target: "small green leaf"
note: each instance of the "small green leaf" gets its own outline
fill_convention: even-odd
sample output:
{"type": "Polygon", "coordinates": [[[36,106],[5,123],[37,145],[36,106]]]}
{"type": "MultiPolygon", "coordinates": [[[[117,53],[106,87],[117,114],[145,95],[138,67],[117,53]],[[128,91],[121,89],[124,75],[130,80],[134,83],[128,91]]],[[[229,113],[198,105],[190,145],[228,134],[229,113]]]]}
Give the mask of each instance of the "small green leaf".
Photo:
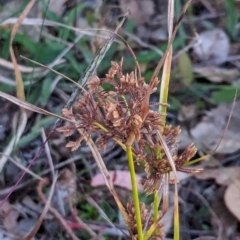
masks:
{"type": "MultiPolygon", "coordinates": [[[[228,88],[224,88],[219,91],[217,91],[213,93],[211,98],[213,102],[217,104],[222,103],[230,103],[234,101],[234,98],[236,91],[237,88],[233,87],[230,88],[226,87],[228,88]]],[[[238,98],[240,96],[240,92],[238,90],[237,94],[238,98]]]]}
{"type": "Polygon", "coordinates": [[[51,95],[53,89],[51,89],[51,83],[52,83],[51,79],[47,78],[43,81],[41,94],[39,98],[39,103],[43,106],[45,106],[49,99],[49,98],[51,95]]]}
{"type": "Polygon", "coordinates": [[[16,149],[24,147],[35,139],[39,136],[41,132],[41,128],[47,128],[55,122],[57,120],[53,117],[45,117],[41,119],[32,127],[31,131],[22,137],[21,138],[18,143],[16,147],[16,149]]]}
{"type": "Polygon", "coordinates": [[[182,53],[178,59],[178,65],[180,74],[183,82],[185,86],[190,86],[193,80],[193,76],[192,65],[191,61],[188,55],[189,54],[183,53],[183,55],[182,53]]]}
{"type": "Polygon", "coordinates": [[[144,51],[142,52],[137,55],[137,60],[138,58],[139,63],[146,63],[151,61],[155,61],[159,59],[159,54],[154,51],[144,51]]]}
{"type": "Polygon", "coordinates": [[[226,2],[225,0],[227,14],[226,15],[226,21],[228,30],[232,38],[235,39],[237,35],[237,31],[236,26],[238,21],[239,13],[239,12],[236,5],[237,4],[235,0],[227,0],[226,2]]]}

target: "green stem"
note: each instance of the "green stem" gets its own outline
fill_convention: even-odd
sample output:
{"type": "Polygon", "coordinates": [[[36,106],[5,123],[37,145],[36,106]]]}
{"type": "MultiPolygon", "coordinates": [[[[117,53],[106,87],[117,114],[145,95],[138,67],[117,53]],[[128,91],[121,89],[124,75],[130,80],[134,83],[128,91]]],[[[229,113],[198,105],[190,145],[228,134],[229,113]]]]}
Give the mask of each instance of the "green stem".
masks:
{"type": "MultiPolygon", "coordinates": [[[[161,82],[160,93],[159,102],[162,103],[167,103],[168,99],[168,93],[169,87],[170,75],[172,56],[172,46],[169,51],[164,64],[162,77],[161,82]]],[[[155,192],[154,197],[153,209],[154,213],[153,212],[154,220],[157,219],[158,219],[158,210],[159,200],[157,195],[155,192]]],[[[162,121],[165,122],[166,120],[166,116],[164,115],[167,111],[167,108],[163,106],[160,105],[159,110],[162,114],[163,112],[162,121]]]]}
{"type": "Polygon", "coordinates": [[[127,146],[127,154],[129,167],[131,178],[132,188],[134,207],[135,211],[135,215],[136,219],[138,236],[138,240],[143,240],[142,224],[141,219],[140,205],[139,201],[137,185],[135,170],[133,159],[133,156],[131,146],[127,146]]]}
{"type": "MultiPolygon", "coordinates": [[[[153,211],[153,216],[154,222],[156,222],[158,218],[158,212],[159,198],[159,194],[157,190],[154,194],[154,202],[153,209],[154,213],[153,211]]],[[[157,230],[155,230],[155,233],[157,233],[157,230]]]]}
{"type": "MultiPolygon", "coordinates": [[[[159,193],[157,190],[154,194],[153,210],[153,219],[155,223],[158,219],[158,213],[159,201],[160,203],[159,198],[159,193]]],[[[161,159],[162,158],[161,147],[158,147],[156,150],[156,157],[157,159],[161,159]]],[[[157,234],[157,229],[155,229],[154,233],[157,234]]],[[[159,184],[161,184],[160,182],[159,184]]]]}
{"type": "MultiPolygon", "coordinates": [[[[160,95],[159,102],[162,103],[167,103],[168,101],[169,84],[170,78],[171,65],[172,57],[172,47],[171,47],[166,58],[165,63],[163,68],[163,72],[161,82],[160,91],[160,95]]],[[[168,108],[160,105],[159,110],[161,113],[166,114],[168,108]]],[[[166,117],[164,114],[162,117],[163,123],[164,121],[165,123],[166,117]]]]}
{"type": "Polygon", "coordinates": [[[180,238],[180,233],[179,218],[179,213],[178,198],[178,192],[177,183],[175,183],[175,187],[174,202],[174,240],[179,240],[180,238]]]}

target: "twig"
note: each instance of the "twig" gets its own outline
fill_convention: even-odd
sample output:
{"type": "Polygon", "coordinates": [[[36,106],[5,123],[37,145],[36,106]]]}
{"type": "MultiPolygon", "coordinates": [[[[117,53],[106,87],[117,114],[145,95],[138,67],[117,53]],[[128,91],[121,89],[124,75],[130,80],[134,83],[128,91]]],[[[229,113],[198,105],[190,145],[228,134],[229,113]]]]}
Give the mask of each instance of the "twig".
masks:
{"type": "MultiPolygon", "coordinates": [[[[75,156],[75,157],[69,159],[56,165],[55,164],[55,169],[58,169],[62,167],[75,161],[79,160],[79,156],[75,156]]],[[[19,184],[15,187],[13,191],[19,190],[20,189],[35,181],[37,179],[32,179],[28,180],[24,182],[19,184]]],[[[8,193],[9,193],[9,191],[14,187],[12,186],[7,188],[6,188],[2,190],[0,190],[0,197],[8,193]]],[[[43,176],[51,172],[51,170],[49,169],[47,169],[43,171],[38,175],[43,176]]]]}
{"type": "MultiPolygon", "coordinates": [[[[51,172],[53,178],[55,176],[55,172],[53,163],[50,151],[50,149],[47,141],[45,145],[45,150],[47,157],[51,172]]],[[[46,135],[44,130],[42,127],[41,132],[41,133],[43,141],[44,143],[46,140],[46,135]]]]}
{"type": "Polygon", "coordinates": [[[37,180],[43,180],[43,178],[42,178],[35,173],[33,172],[29,169],[28,169],[20,163],[13,159],[12,157],[2,153],[0,153],[0,155],[5,155],[8,159],[9,160],[15,165],[21,169],[22,170],[27,172],[28,173],[37,180]]]}
{"type": "Polygon", "coordinates": [[[183,187],[182,189],[184,189],[190,192],[200,199],[202,202],[208,209],[213,218],[215,218],[218,225],[218,236],[217,240],[221,240],[222,239],[223,231],[223,226],[221,221],[205,198],[200,194],[196,192],[191,189],[183,187]]]}
{"type": "MultiPolygon", "coordinates": [[[[52,179],[56,175],[55,172],[53,161],[51,155],[49,146],[48,141],[47,142],[46,139],[46,135],[44,129],[42,128],[41,130],[42,134],[43,142],[45,142],[46,140],[46,144],[44,145],[45,147],[45,149],[48,161],[52,175],[52,179]]],[[[61,197],[59,191],[58,187],[56,185],[56,189],[58,201],[58,205],[61,211],[61,215],[62,213],[65,217],[66,213],[64,207],[64,205],[61,197]]]]}
{"type": "Polygon", "coordinates": [[[138,37],[126,31],[123,31],[123,33],[131,39],[133,40],[141,46],[149,49],[153,50],[161,56],[163,56],[163,52],[158,48],[155,46],[148,43],[144,42],[138,37]]]}
{"type": "MultiPolygon", "coordinates": [[[[41,214],[37,222],[37,223],[30,233],[23,239],[25,240],[31,240],[31,238],[35,236],[41,225],[48,211],[51,204],[51,200],[53,196],[54,192],[54,190],[57,180],[57,173],[54,177],[49,194],[49,196],[46,202],[45,201],[45,206],[42,213],[41,214]]],[[[48,179],[46,178],[42,180],[41,180],[38,185],[37,190],[38,192],[41,191],[42,187],[47,184],[48,184],[48,179]]]]}
{"type": "MultiPolygon", "coordinates": [[[[79,240],[79,239],[72,230],[69,226],[68,224],[62,216],[56,209],[51,206],[49,206],[49,211],[58,219],[61,224],[65,229],[71,237],[74,240],[79,240]]],[[[42,191],[43,185],[44,187],[44,182],[39,182],[39,184],[37,190],[39,196],[43,203],[46,203],[47,201],[47,200],[45,196],[42,191]]]]}

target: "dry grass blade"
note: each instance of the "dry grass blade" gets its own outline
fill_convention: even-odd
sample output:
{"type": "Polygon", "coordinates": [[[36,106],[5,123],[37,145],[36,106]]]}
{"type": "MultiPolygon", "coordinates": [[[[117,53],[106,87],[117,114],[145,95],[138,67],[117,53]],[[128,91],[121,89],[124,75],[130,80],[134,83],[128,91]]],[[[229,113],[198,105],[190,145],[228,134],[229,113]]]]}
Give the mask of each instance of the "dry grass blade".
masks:
{"type": "Polygon", "coordinates": [[[10,156],[8,156],[2,153],[0,153],[0,155],[5,155],[5,157],[7,157],[11,162],[22,170],[26,172],[30,175],[34,177],[34,178],[39,180],[43,180],[43,178],[42,178],[35,173],[28,169],[20,163],[16,161],[10,156]]]}
{"type": "MultiPolygon", "coordinates": [[[[17,93],[17,97],[21,100],[25,100],[24,86],[21,73],[19,69],[18,65],[13,49],[12,45],[14,37],[20,25],[31,9],[35,2],[35,0],[31,0],[26,7],[13,27],[10,38],[10,53],[11,57],[14,67],[16,82],[17,93]]],[[[19,118],[20,120],[18,125],[17,132],[12,138],[8,145],[4,151],[4,155],[3,156],[0,160],[0,172],[1,172],[7,160],[6,156],[10,155],[14,146],[19,140],[25,128],[27,121],[27,116],[25,112],[26,111],[21,111],[20,114],[19,118]]]]}
{"type": "MultiPolygon", "coordinates": [[[[41,225],[41,224],[45,217],[48,211],[51,204],[51,200],[53,196],[54,192],[54,190],[57,180],[57,176],[58,178],[57,174],[56,174],[53,179],[53,180],[49,194],[49,196],[46,203],[45,202],[45,206],[35,226],[32,230],[24,239],[25,240],[31,240],[31,238],[35,236],[39,229],[41,225]]],[[[45,182],[47,180],[45,179],[41,181],[45,182]]]]}
{"type": "Polygon", "coordinates": [[[125,220],[127,219],[127,217],[124,206],[122,204],[114,188],[113,182],[109,179],[111,179],[107,169],[103,160],[95,144],[92,140],[93,139],[88,139],[86,138],[85,140],[90,148],[96,162],[101,173],[102,174],[105,181],[106,185],[113,196],[119,209],[121,212],[125,220]]]}
{"type": "MultiPolygon", "coordinates": [[[[82,85],[82,87],[84,87],[90,77],[92,77],[98,67],[105,55],[108,50],[112,44],[119,30],[122,26],[127,18],[127,17],[129,13],[128,11],[124,16],[122,20],[115,30],[115,31],[110,33],[113,34],[107,39],[105,43],[99,50],[96,56],[92,61],[90,65],[87,69],[83,75],[78,81],[78,83],[82,85]]],[[[81,92],[79,88],[76,88],[71,95],[66,105],[65,104],[65,108],[70,109],[74,103],[77,97],[81,92]]],[[[62,120],[58,119],[55,124],[53,128],[52,132],[56,130],[60,125],[62,120]]]]}
{"type": "MultiPolygon", "coordinates": [[[[1,173],[4,166],[7,161],[8,157],[11,153],[14,146],[19,140],[21,136],[25,129],[25,127],[27,123],[27,115],[25,111],[22,111],[15,114],[15,118],[18,119],[17,122],[17,127],[15,135],[12,137],[9,143],[5,149],[0,160],[0,171],[1,173]]],[[[20,101],[20,100],[16,98],[16,99],[20,101]]]]}
{"type": "Polygon", "coordinates": [[[157,134],[161,143],[166,154],[170,164],[172,168],[173,174],[174,172],[175,182],[178,182],[177,173],[174,160],[173,159],[172,155],[167,145],[160,132],[158,131],[157,130],[157,134]]]}
{"type": "Polygon", "coordinates": [[[17,86],[17,97],[22,100],[25,100],[24,86],[20,70],[19,69],[18,65],[13,49],[12,45],[14,37],[19,27],[33,6],[35,2],[35,0],[31,0],[27,5],[26,7],[20,16],[17,21],[14,25],[11,33],[10,40],[10,53],[14,66],[15,73],[17,86]]]}
{"type": "MultiPolygon", "coordinates": [[[[79,156],[75,156],[75,157],[69,159],[65,161],[55,165],[55,169],[58,169],[63,167],[67,165],[72,163],[72,162],[80,160],[79,156]]],[[[35,181],[37,179],[29,179],[31,180],[27,180],[24,182],[19,184],[15,187],[13,191],[18,190],[22,188],[35,181]]],[[[4,189],[0,190],[0,196],[1,198],[7,194],[12,190],[14,186],[11,186],[4,189]]],[[[39,176],[43,176],[51,172],[51,170],[49,169],[47,169],[43,171],[39,174],[39,176]]]]}
{"type": "Polygon", "coordinates": [[[21,56],[22,58],[27,60],[33,63],[43,67],[57,74],[63,78],[64,78],[69,81],[73,83],[79,87],[79,89],[80,89],[85,92],[87,91],[79,84],[70,78],[63,74],[62,74],[59,72],[47,66],[37,62],[26,57],[22,56],[21,56]]]}
{"type": "Polygon", "coordinates": [[[0,96],[8,100],[25,109],[38,113],[43,114],[48,116],[52,116],[57,118],[61,118],[59,119],[67,121],[74,123],[77,123],[69,119],[65,118],[53,113],[47,111],[34,105],[27,102],[21,100],[6,93],[0,91],[0,96]]]}
{"type": "MultiPolygon", "coordinates": [[[[48,161],[52,176],[52,178],[53,180],[56,174],[55,172],[53,160],[51,154],[50,148],[48,142],[46,138],[46,135],[44,129],[42,128],[41,130],[43,142],[46,142],[45,147],[44,145],[45,149],[45,150],[48,161]]],[[[59,191],[59,189],[56,185],[56,190],[58,202],[58,205],[60,209],[61,214],[63,214],[63,216],[66,216],[66,212],[64,208],[64,205],[62,197],[61,198],[59,191]]]]}
{"type": "Polygon", "coordinates": [[[186,4],[185,4],[183,9],[180,15],[180,16],[177,21],[173,30],[173,32],[170,39],[169,40],[168,45],[166,51],[164,55],[160,60],[158,63],[157,67],[156,67],[152,76],[151,81],[152,81],[158,76],[159,72],[162,67],[169,52],[172,45],[173,41],[175,38],[177,31],[182,20],[192,0],[188,0],[186,4]]]}
{"type": "MultiPolygon", "coordinates": [[[[14,64],[11,62],[4,59],[0,58],[0,65],[4,67],[9,69],[14,70],[14,64]]],[[[32,73],[33,72],[33,68],[31,67],[25,66],[18,64],[18,69],[19,67],[20,72],[28,73],[32,73]]],[[[34,68],[34,71],[40,71],[43,69],[39,68],[34,68]]]]}
{"type": "MultiPolygon", "coordinates": [[[[68,233],[73,240],[79,240],[79,239],[72,230],[66,221],[58,211],[50,205],[49,207],[49,211],[54,215],[61,224],[62,226],[68,233]]],[[[38,185],[37,190],[39,196],[43,203],[47,204],[47,200],[45,196],[42,191],[42,189],[46,183],[46,181],[40,181],[38,185]]]]}
{"type": "MultiPolygon", "coordinates": [[[[74,27],[61,23],[49,20],[45,20],[37,18],[25,18],[22,23],[22,25],[44,26],[55,27],[62,27],[73,31],[77,33],[81,33],[90,36],[97,36],[101,37],[105,39],[109,39],[107,38],[109,37],[103,34],[99,34],[99,31],[110,33],[112,33],[112,31],[111,30],[95,28],[84,29],[80,29],[76,27],[74,27]],[[92,32],[96,32],[97,33],[92,33],[92,32]]],[[[5,27],[5,26],[9,26],[11,24],[15,24],[18,20],[18,18],[10,18],[4,21],[5,22],[0,23],[0,26],[5,27]]],[[[113,40],[116,42],[121,43],[121,42],[117,40],[113,40]]]]}

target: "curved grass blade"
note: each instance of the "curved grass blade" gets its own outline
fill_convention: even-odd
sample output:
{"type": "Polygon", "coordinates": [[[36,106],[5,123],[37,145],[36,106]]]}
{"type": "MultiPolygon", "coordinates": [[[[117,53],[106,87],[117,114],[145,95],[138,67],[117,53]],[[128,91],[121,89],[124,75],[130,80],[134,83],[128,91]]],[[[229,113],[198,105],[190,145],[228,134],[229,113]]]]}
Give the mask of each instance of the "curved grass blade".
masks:
{"type": "MultiPolygon", "coordinates": [[[[87,69],[83,75],[78,81],[78,83],[82,85],[83,88],[86,84],[88,80],[94,73],[103,59],[106,53],[109,49],[113,42],[117,33],[124,23],[129,13],[128,11],[126,15],[125,14],[122,20],[115,30],[114,32],[105,43],[99,50],[96,56],[92,61],[90,65],[87,69]]],[[[78,95],[81,94],[82,90],[78,88],[75,88],[66,105],[65,108],[70,109],[73,104],[75,101],[78,95]]],[[[55,124],[52,131],[55,131],[57,127],[58,128],[62,121],[61,119],[58,119],[55,124]]]]}

